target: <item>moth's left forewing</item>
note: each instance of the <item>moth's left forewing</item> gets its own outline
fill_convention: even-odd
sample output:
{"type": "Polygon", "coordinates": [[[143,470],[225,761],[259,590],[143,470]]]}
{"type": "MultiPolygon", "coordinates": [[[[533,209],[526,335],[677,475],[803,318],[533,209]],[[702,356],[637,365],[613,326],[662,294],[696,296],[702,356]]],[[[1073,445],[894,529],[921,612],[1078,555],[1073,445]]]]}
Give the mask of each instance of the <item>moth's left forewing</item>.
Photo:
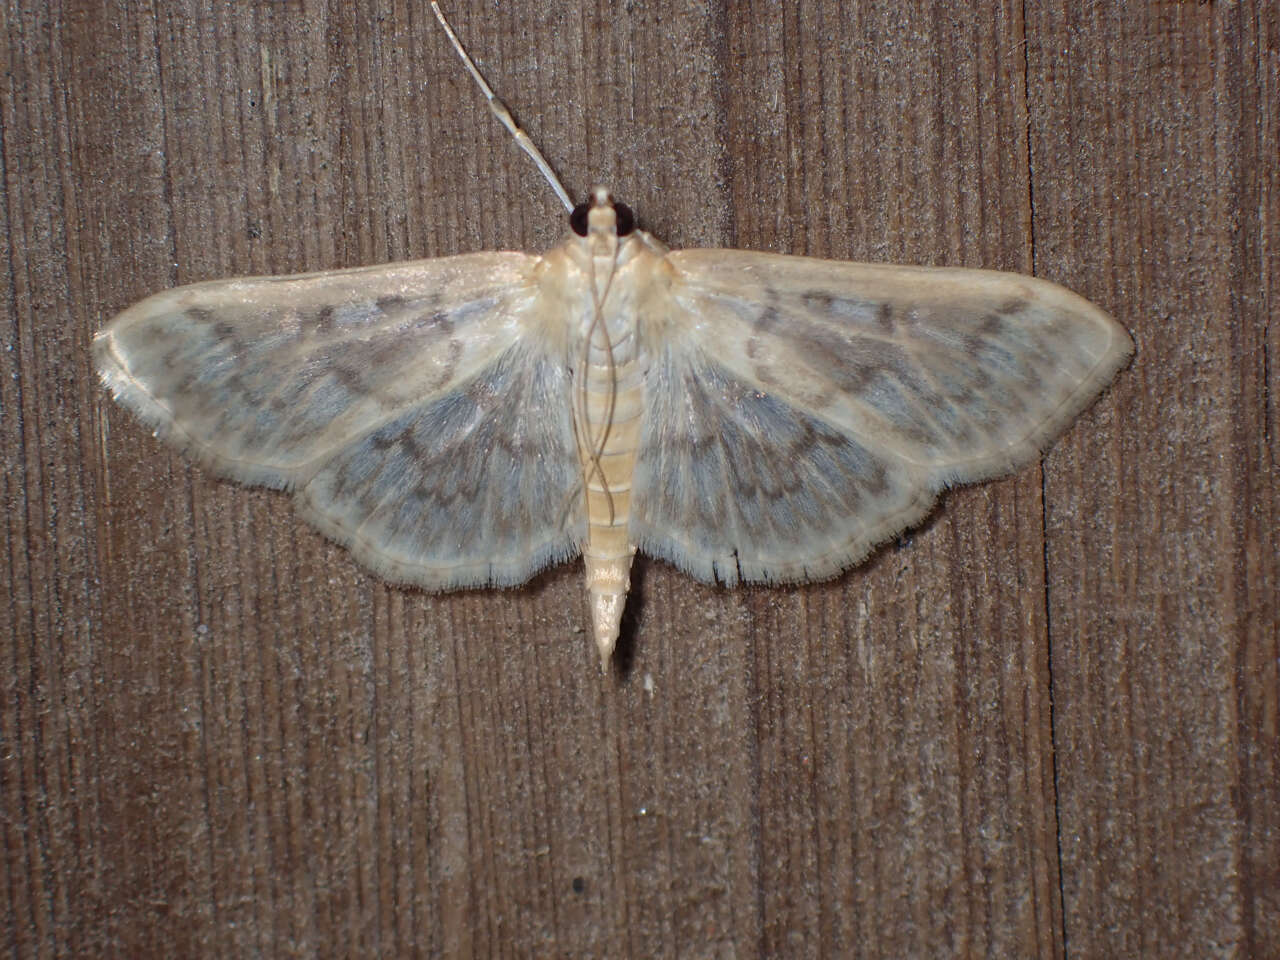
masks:
{"type": "Polygon", "coordinates": [[[516,253],[492,253],[288,276],[234,278],[186,285],[151,296],[120,313],[94,339],[94,353],[99,375],[118,401],[206,466],[240,481],[280,487],[299,484],[333,450],[409,408],[464,381],[489,364],[520,336],[535,287],[536,258],[516,253]]]}
{"type": "Polygon", "coordinates": [[[563,318],[547,300],[544,260],[520,253],[481,253],[391,265],[282,277],[241,278],[188,285],[153,296],[123,312],[94,339],[99,374],[116,399],[204,465],[240,481],[290,489],[304,517],[386,579],[437,589],[522,582],[543,566],[577,552],[585,525],[578,494],[580,478],[568,401],[569,375],[563,351],[563,318]]]}

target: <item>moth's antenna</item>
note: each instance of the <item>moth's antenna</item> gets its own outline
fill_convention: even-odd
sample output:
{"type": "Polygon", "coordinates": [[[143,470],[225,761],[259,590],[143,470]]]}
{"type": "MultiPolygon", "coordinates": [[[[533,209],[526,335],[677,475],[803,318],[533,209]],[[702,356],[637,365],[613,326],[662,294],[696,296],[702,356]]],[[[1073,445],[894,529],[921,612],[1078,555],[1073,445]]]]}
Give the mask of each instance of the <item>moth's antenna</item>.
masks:
{"type": "Polygon", "coordinates": [[[437,1],[432,0],[431,6],[437,18],[467,69],[482,91],[493,114],[510,133],[520,147],[530,157],[556,193],[568,212],[572,212],[575,206],[554,171],[528,135],[516,123],[506,105],[496,96],[467,53],[442,12],[437,1]]]}

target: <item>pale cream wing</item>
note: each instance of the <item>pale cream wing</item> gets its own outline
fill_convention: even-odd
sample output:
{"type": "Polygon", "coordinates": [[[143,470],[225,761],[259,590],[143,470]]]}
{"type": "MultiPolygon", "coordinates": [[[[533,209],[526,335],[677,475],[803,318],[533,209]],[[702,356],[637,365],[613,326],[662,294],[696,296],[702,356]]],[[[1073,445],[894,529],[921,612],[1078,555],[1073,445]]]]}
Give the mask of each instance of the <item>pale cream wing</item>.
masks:
{"type": "Polygon", "coordinates": [[[119,315],[94,340],[99,373],[117,399],[171,441],[217,472],[242,481],[292,490],[304,515],[385,578],[436,588],[522,581],[548,563],[577,552],[584,522],[577,504],[580,479],[569,405],[568,369],[537,294],[536,257],[515,253],[486,253],[378,267],[285,277],[250,278],[195,284],[153,296],[119,315]]]}
{"type": "Polygon", "coordinates": [[[646,385],[646,417],[634,481],[632,525],[638,545],[707,581],[799,581],[830,576],[863,558],[875,545],[922,518],[945,486],[1000,475],[1034,459],[1105,386],[1133,352],[1129,335],[1097,307],[1060,287],[1025,276],[984,271],[867,265],[725,250],[691,250],[670,253],[671,276],[664,314],[649,321],[659,343],[646,385]]]}

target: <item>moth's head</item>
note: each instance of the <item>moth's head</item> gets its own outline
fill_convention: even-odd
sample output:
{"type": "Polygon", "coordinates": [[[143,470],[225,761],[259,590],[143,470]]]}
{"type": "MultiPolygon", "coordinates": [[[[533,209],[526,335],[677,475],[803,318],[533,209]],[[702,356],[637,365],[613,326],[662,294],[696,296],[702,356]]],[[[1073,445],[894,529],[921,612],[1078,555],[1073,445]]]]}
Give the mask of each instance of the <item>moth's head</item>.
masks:
{"type": "Polygon", "coordinates": [[[635,230],[634,216],[630,208],[623,203],[615,202],[606,188],[598,186],[593,189],[589,200],[577,205],[569,216],[569,222],[572,230],[578,237],[597,239],[608,249],[612,248],[614,242],[631,234],[635,230]]]}

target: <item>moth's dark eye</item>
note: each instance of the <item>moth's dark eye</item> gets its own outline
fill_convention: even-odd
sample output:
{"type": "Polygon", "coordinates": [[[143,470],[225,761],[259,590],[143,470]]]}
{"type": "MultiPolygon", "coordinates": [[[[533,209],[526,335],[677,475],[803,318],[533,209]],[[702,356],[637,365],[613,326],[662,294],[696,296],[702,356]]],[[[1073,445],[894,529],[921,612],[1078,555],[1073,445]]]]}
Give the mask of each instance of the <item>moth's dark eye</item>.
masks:
{"type": "Polygon", "coordinates": [[[624,237],[628,235],[634,230],[635,226],[634,216],[632,211],[626,204],[620,203],[615,203],[614,207],[616,215],[616,222],[617,236],[624,237]]]}
{"type": "Polygon", "coordinates": [[[582,237],[586,237],[588,233],[588,216],[591,205],[585,202],[579,204],[574,208],[569,217],[569,221],[571,228],[575,234],[582,237]]]}

